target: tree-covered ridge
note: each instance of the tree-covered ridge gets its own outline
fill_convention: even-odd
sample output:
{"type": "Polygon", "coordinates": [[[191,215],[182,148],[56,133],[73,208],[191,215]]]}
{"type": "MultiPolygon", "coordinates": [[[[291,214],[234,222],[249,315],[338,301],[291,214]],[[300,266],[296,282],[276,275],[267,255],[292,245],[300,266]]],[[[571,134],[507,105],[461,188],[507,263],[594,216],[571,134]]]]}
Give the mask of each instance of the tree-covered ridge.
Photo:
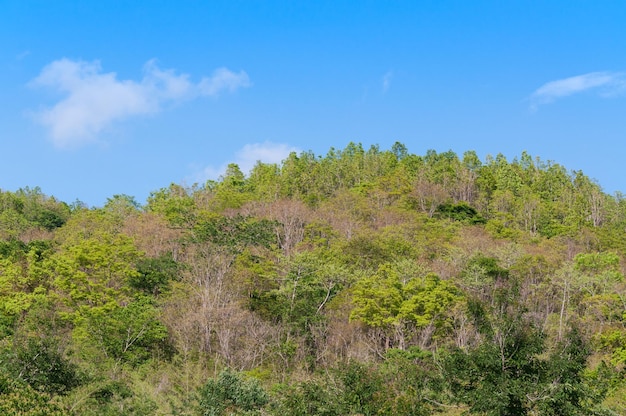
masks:
{"type": "Polygon", "coordinates": [[[325,156],[294,152],[280,164],[257,163],[248,176],[232,163],[220,180],[189,187],[173,185],[153,192],[143,207],[127,195],[113,195],[102,208],[89,208],[78,202],[70,205],[43,194],[39,188],[0,193],[0,368],[0,409],[27,414],[167,415],[278,414],[310,415],[485,414],[493,415],[626,414],[626,285],[624,278],[626,206],[622,195],[608,195],[585,175],[525,154],[511,161],[500,155],[481,161],[474,152],[410,154],[400,142],[387,151],[352,143],[342,150],[331,149],[325,156]]]}

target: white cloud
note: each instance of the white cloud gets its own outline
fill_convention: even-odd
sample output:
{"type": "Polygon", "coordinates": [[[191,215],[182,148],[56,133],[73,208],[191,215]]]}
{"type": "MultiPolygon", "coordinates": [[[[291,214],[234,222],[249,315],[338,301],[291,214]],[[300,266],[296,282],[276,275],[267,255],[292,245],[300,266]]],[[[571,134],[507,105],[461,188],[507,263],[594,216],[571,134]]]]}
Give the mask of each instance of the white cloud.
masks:
{"type": "Polygon", "coordinates": [[[243,70],[238,73],[234,73],[226,68],[220,68],[215,70],[212,76],[207,78],[203,78],[199,85],[199,88],[203,95],[207,95],[211,96],[219,94],[222,90],[226,90],[232,92],[239,88],[252,86],[248,76],[243,70]]]}
{"type": "Polygon", "coordinates": [[[290,146],[286,144],[274,143],[267,141],[263,143],[247,144],[236,154],[236,162],[244,173],[249,173],[256,163],[259,161],[272,164],[281,162],[288,157],[291,152],[300,152],[297,148],[290,146]]]}
{"type": "Polygon", "coordinates": [[[202,183],[210,179],[216,180],[224,174],[229,163],[236,163],[244,174],[248,175],[258,161],[271,164],[275,163],[278,164],[287,158],[291,152],[300,152],[298,148],[282,143],[275,143],[267,141],[262,143],[246,144],[243,148],[236,152],[233,160],[225,163],[218,167],[210,166],[206,167],[199,172],[191,176],[187,181],[191,182],[202,183]]]}
{"type": "Polygon", "coordinates": [[[225,68],[217,69],[212,76],[203,78],[196,84],[192,83],[187,74],[178,74],[173,69],[163,70],[159,68],[154,60],[147,62],[143,69],[143,77],[140,81],[126,80],[119,80],[115,72],[103,73],[99,61],[89,62],[60,59],[44,67],[39,76],[29,83],[34,87],[47,87],[62,93],[64,97],[51,107],[43,109],[35,113],[35,120],[47,127],[54,144],[59,147],[75,147],[94,140],[100,132],[113,123],[130,117],[158,113],[165,104],[178,102],[200,96],[217,96],[223,91],[231,92],[251,85],[246,72],[235,73],[225,68]]]}
{"type": "Polygon", "coordinates": [[[592,90],[596,91],[603,96],[610,96],[622,92],[626,86],[626,78],[623,73],[611,72],[594,72],[585,74],[554,81],[549,82],[543,85],[530,95],[531,109],[536,109],[539,105],[551,103],[557,99],[569,96],[574,94],[592,90]]]}
{"type": "Polygon", "coordinates": [[[157,67],[155,60],[150,60],[144,66],[144,77],[141,83],[146,87],[146,91],[156,97],[162,102],[169,100],[178,100],[189,97],[193,92],[194,86],[189,80],[189,76],[185,74],[177,75],[174,70],[162,70],[157,67]]]}
{"type": "Polygon", "coordinates": [[[382,79],[382,88],[383,94],[387,92],[391,86],[391,82],[393,78],[393,71],[389,71],[384,74],[384,75],[382,79]]]}

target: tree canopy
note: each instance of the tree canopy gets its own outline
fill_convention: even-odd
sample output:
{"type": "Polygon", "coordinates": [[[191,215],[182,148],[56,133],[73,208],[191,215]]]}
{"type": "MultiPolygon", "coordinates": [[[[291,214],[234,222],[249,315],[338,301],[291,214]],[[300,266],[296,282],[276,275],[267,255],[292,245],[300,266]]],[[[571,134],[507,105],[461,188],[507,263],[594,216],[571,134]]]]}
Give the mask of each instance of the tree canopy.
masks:
{"type": "Polygon", "coordinates": [[[111,196],[102,208],[62,202],[36,188],[0,192],[0,408],[3,414],[45,415],[281,415],[433,415],[593,415],[626,414],[626,241],[626,202],[622,194],[610,195],[584,173],[523,153],[512,161],[500,154],[480,160],[475,151],[413,154],[399,142],[387,150],[351,142],[343,149],[330,148],[326,155],[293,152],[279,164],[257,163],[248,175],[233,163],[219,180],[188,186],[173,184],[152,192],[144,205],[124,193],[111,196]]]}

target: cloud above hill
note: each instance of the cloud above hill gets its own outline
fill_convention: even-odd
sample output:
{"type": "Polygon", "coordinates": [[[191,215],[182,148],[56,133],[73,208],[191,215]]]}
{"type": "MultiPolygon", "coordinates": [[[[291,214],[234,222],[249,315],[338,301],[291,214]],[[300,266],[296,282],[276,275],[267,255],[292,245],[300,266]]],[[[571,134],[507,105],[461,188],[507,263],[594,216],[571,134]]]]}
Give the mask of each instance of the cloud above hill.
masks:
{"type": "Polygon", "coordinates": [[[163,110],[165,105],[201,97],[215,97],[224,92],[231,92],[252,85],[245,71],[234,72],[226,68],[220,68],[214,71],[212,75],[204,77],[197,83],[191,82],[188,74],[180,74],[172,69],[161,70],[153,59],[144,65],[142,78],[138,81],[132,80],[120,80],[115,72],[103,72],[101,65],[98,61],[89,62],[64,58],[53,62],[44,67],[38,77],[32,80],[29,85],[34,88],[49,88],[61,94],[62,98],[53,105],[36,111],[33,115],[35,120],[47,128],[54,145],[61,148],[76,147],[95,140],[101,132],[115,122],[134,117],[158,113],[163,110]]]}
{"type": "Polygon", "coordinates": [[[277,143],[266,141],[262,143],[255,143],[247,144],[235,153],[234,158],[218,167],[214,166],[207,166],[186,179],[187,182],[196,183],[203,183],[210,179],[213,180],[218,180],[225,172],[229,163],[233,163],[237,164],[242,172],[247,175],[258,162],[269,164],[279,164],[288,157],[291,152],[299,153],[300,149],[284,143],[277,143]]]}
{"type": "Polygon", "coordinates": [[[551,103],[559,99],[576,94],[591,91],[595,92],[601,96],[612,96],[626,91],[626,74],[617,72],[593,72],[585,74],[557,80],[546,83],[533,92],[530,97],[530,103],[531,109],[535,110],[541,105],[551,103]]]}

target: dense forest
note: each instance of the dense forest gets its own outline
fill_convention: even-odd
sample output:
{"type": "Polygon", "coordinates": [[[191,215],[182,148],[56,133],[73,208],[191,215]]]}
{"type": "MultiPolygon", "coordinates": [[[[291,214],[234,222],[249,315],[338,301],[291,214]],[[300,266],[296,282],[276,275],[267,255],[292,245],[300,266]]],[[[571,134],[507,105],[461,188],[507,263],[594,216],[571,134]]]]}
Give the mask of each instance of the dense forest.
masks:
{"type": "Polygon", "coordinates": [[[0,414],[43,415],[626,415],[626,199],[622,194],[610,195],[584,174],[524,153],[511,161],[500,155],[481,161],[475,152],[411,154],[401,142],[387,150],[350,143],[344,150],[332,149],[323,157],[309,152],[293,153],[280,164],[257,163],[247,176],[233,163],[219,180],[188,186],[174,184],[155,191],[141,204],[129,195],[114,195],[100,208],[60,201],[36,188],[0,192],[0,414]]]}

